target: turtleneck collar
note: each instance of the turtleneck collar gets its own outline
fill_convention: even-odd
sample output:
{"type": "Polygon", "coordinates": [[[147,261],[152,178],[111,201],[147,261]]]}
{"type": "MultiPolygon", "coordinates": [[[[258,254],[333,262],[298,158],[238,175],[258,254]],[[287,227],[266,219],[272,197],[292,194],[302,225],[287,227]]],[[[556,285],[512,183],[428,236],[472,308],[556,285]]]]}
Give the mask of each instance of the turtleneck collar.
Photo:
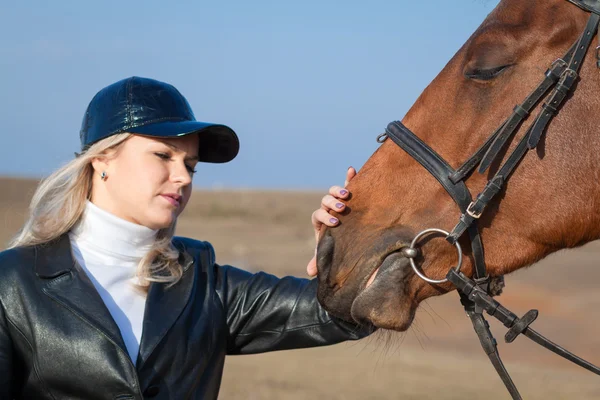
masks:
{"type": "Polygon", "coordinates": [[[158,231],[153,229],[124,220],[100,208],[89,201],[87,201],[85,210],[81,218],[78,222],[72,229],[70,233],[76,241],[108,254],[123,257],[141,259],[148,251],[154,242],[158,231]]]}

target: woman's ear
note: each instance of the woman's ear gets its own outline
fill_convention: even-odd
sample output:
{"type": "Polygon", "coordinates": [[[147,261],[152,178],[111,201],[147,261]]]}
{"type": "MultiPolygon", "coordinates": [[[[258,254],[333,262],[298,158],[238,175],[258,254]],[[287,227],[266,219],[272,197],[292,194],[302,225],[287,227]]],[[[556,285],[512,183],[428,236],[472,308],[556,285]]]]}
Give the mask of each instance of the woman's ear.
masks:
{"type": "Polygon", "coordinates": [[[108,158],[104,156],[94,158],[91,162],[91,164],[96,174],[101,174],[107,170],[109,165],[109,160],[108,158]]]}
{"type": "Polygon", "coordinates": [[[91,161],[91,164],[94,170],[97,174],[107,173],[111,162],[116,156],[117,154],[115,149],[108,149],[98,156],[91,161]]]}

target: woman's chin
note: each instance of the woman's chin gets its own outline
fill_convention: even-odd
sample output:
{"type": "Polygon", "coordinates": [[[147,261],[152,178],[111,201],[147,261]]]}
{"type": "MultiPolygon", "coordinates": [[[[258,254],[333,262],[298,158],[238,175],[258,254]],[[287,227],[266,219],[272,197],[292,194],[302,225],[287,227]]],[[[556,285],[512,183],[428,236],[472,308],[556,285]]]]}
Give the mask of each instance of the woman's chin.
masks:
{"type": "Polygon", "coordinates": [[[161,215],[157,213],[152,216],[154,218],[147,220],[149,221],[143,225],[151,229],[156,230],[164,229],[168,228],[172,225],[176,218],[175,214],[171,212],[167,213],[169,214],[163,213],[166,215],[161,215]],[[161,218],[157,218],[158,215],[161,218]]]}

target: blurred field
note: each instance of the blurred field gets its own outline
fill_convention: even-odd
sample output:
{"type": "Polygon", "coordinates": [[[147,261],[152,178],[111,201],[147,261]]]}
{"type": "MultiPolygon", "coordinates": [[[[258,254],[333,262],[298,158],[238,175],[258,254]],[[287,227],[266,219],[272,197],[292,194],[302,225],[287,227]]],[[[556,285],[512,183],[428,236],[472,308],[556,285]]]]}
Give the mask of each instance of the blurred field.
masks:
{"type": "MultiPolygon", "coordinates": [[[[227,361],[220,399],[506,399],[510,398],[482,350],[468,320],[463,313],[455,293],[429,301],[420,311],[411,330],[403,334],[383,333],[359,342],[347,343],[325,348],[281,352],[262,355],[230,357],[227,361]]],[[[305,267],[313,252],[314,240],[309,221],[312,210],[318,206],[322,193],[230,191],[197,191],[179,223],[178,234],[210,241],[216,247],[218,261],[251,270],[263,270],[279,275],[305,276],[305,267]]],[[[600,365],[600,267],[600,243],[595,242],[576,250],[561,252],[528,269],[507,277],[507,288],[499,300],[517,314],[523,314],[531,308],[540,309],[540,316],[533,326],[541,333],[592,362],[600,365]]],[[[600,378],[565,361],[522,337],[509,346],[502,342],[505,328],[492,321],[492,326],[507,367],[525,399],[600,399],[600,378]]],[[[28,202],[36,182],[4,178],[0,178],[0,241],[4,244],[23,222],[28,202]]]]}

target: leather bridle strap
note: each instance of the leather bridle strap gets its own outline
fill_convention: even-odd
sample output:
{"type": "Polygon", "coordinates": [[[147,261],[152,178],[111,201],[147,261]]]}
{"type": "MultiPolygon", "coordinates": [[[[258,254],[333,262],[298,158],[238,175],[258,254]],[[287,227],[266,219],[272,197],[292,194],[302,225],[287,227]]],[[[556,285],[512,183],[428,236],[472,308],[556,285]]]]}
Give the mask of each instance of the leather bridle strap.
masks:
{"type": "Polygon", "coordinates": [[[505,163],[468,208],[461,216],[458,223],[447,238],[450,243],[454,243],[481,215],[491,200],[499,193],[509,176],[517,165],[529,150],[536,147],[545,129],[573,86],[578,76],[578,72],[600,21],[600,15],[592,14],[581,37],[576,43],[576,50],[572,56],[567,67],[563,71],[559,81],[552,92],[544,103],[536,119],[509,157],[505,163]]]}
{"type": "MultiPolygon", "coordinates": [[[[521,396],[503,364],[498,352],[495,340],[483,315],[484,311],[502,322],[509,330],[504,338],[509,343],[521,334],[559,355],[599,375],[600,369],[547,339],[529,327],[538,316],[537,310],[530,310],[521,319],[493,299],[485,264],[482,243],[476,223],[488,204],[502,189],[506,181],[528,151],[537,146],[546,128],[576,82],[580,68],[593,37],[597,33],[600,20],[600,1],[584,0],[568,0],[572,3],[592,13],[582,34],[563,59],[558,59],[546,73],[546,77],[522,104],[516,106],[513,112],[473,155],[454,172],[447,162],[399,121],[392,122],[378,139],[388,137],[428,170],[447,191],[458,206],[462,214],[458,223],[445,239],[454,244],[467,230],[470,238],[475,267],[474,275],[475,279],[471,279],[458,270],[461,266],[449,270],[446,279],[456,286],[466,313],[470,318],[483,348],[513,399],[520,400],[521,396]],[[484,172],[495,159],[524,120],[551,88],[555,88],[548,96],[536,118],[502,166],[473,202],[464,180],[479,163],[479,171],[484,172]]],[[[600,69],[600,45],[596,50],[597,64],[600,69]]],[[[425,232],[434,230],[444,232],[438,229],[428,229],[416,236],[411,245],[425,232]]],[[[427,280],[431,282],[444,282],[427,280]]]]}
{"type": "MultiPolygon", "coordinates": [[[[407,128],[400,121],[396,121],[389,124],[386,129],[386,135],[390,139],[424,167],[432,174],[450,195],[460,209],[461,213],[465,213],[468,207],[472,202],[471,194],[464,182],[460,181],[455,183],[451,181],[450,176],[455,172],[450,165],[431,148],[407,128]]],[[[471,249],[473,256],[475,268],[475,278],[483,284],[488,280],[484,259],[483,247],[477,225],[472,225],[467,227],[471,243],[471,249]]]]}
{"type": "Polygon", "coordinates": [[[485,171],[502,148],[506,142],[538,103],[559,80],[564,71],[567,67],[567,61],[571,59],[577,44],[580,41],[576,41],[567,52],[564,57],[555,61],[552,65],[545,73],[545,78],[531,94],[520,104],[515,106],[513,112],[472,156],[449,177],[455,183],[464,179],[477,165],[481,163],[480,172],[485,171]]]}
{"type": "Polygon", "coordinates": [[[585,10],[592,13],[596,14],[600,14],[600,3],[596,0],[568,0],[568,1],[585,10]]]}
{"type": "Polygon", "coordinates": [[[483,348],[514,399],[521,399],[517,389],[503,365],[498,353],[495,340],[482,313],[484,311],[498,320],[509,329],[505,336],[505,341],[510,344],[521,334],[543,347],[568,360],[600,376],[600,368],[579,357],[551,341],[530,327],[538,315],[538,310],[530,310],[524,316],[520,318],[502,305],[461,272],[457,272],[453,267],[447,274],[447,279],[455,285],[461,297],[461,302],[472,322],[483,348]]]}
{"type": "MultiPolygon", "coordinates": [[[[547,72],[545,78],[535,90],[524,100],[522,104],[515,106],[513,113],[509,118],[506,124],[483,157],[478,171],[481,173],[485,172],[489,167],[521,124],[529,115],[533,109],[546,94],[550,88],[552,88],[560,78],[567,67],[567,63],[562,59],[558,59],[547,72]]],[[[564,57],[571,57],[569,53],[564,57]]],[[[574,49],[575,45],[571,48],[574,49]]]]}

